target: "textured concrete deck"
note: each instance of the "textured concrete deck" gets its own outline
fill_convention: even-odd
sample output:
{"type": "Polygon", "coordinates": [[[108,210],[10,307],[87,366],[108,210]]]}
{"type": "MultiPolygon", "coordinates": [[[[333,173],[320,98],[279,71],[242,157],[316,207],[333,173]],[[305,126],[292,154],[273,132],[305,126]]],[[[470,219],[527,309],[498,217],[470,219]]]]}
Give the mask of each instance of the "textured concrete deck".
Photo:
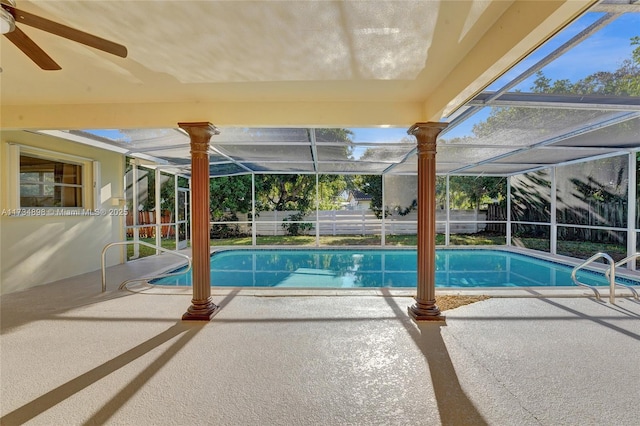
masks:
{"type": "MultiPolygon", "coordinates": [[[[211,323],[199,324],[178,321],[190,302],[189,294],[166,294],[110,290],[101,295],[99,272],[1,297],[0,358],[1,424],[67,425],[76,424],[159,425],[483,425],[637,425],[640,382],[640,304],[630,299],[619,299],[616,306],[586,298],[496,298],[448,311],[446,324],[414,324],[405,314],[411,297],[351,293],[347,296],[276,295],[262,296],[230,290],[214,299],[223,307],[211,323]]],[[[113,268],[109,274],[115,282],[131,273],[123,268],[113,268]]]]}

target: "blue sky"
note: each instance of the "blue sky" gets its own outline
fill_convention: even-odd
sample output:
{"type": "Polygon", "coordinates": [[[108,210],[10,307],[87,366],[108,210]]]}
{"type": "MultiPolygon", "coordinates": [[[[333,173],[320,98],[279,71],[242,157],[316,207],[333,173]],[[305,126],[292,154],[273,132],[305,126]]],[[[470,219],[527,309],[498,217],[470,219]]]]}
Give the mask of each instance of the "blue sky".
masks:
{"type": "MultiPolygon", "coordinates": [[[[596,32],[542,69],[546,77],[553,80],[568,79],[573,82],[577,81],[598,71],[616,71],[624,60],[631,58],[634,47],[630,45],[630,39],[635,36],[640,36],[640,13],[623,15],[596,32]]],[[[486,91],[496,91],[540,60],[601,17],[603,13],[588,13],[551,39],[487,88],[486,91]]],[[[443,135],[445,139],[470,135],[473,125],[484,120],[489,116],[491,109],[487,107],[482,109],[449,132],[443,135]]],[[[532,75],[511,90],[529,91],[536,77],[532,75]]]]}
{"type": "Polygon", "coordinates": [[[353,142],[381,142],[390,141],[395,142],[409,136],[407,133],[408,128],[350,128],[354,133],[353,142]]]}
{"type": "MultiPolygon", "coordinates": [[[[640,13],[627,13],[616,19],[552,62],[543,69],[545,76],[553,80],[560,79],[579,80],[598,71],[614,71],[619,67],[624,59],[630,58],[633,48],[630,44],[631,37],[640,35],[640,13]]],[[[594,22],[604,14],[600,13],[587,13],[547,42],[519,64],[488,87],[487,91],[494,91],[499,89],[510,80],[515,77],[594,22]]],[[[515,88],[523,91],[529,91],[535,77],[533,75],[515,88]]]]}
{"type": "Polygon", "coordinates": [[[124,133],[117,129],[95,129],[93,130],[85,130],[85,132],[93,134],[98,136],[116,141],[131,142],[124,133]]]}

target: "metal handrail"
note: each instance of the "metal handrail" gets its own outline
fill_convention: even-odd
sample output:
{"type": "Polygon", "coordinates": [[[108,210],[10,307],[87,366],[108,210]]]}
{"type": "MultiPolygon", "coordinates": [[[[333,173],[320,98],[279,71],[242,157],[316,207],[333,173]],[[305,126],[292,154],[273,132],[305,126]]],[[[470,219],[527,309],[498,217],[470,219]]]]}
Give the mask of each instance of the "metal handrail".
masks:
{"type": "Polygon", "coordinates": [[[106,292],[106,253],[109,248],[119,245],[139,244],[186,259],[188,263],[187,269],[179,272],[144,278],[133,279],[125,281],[119,286],[119,289],[123,289],[126,284],[135,281],[145,280],[180,275],[190,270],[192,266],[192,259],[187,255],[147,243],[143,241],[122,241],[120,242],[113,242],[108,244],[103,248],[101,256],[102,289],[102,292],[106,292]]]}
{"type": "Polygon", "coordinates": [[[594,286],[580,282],[576,277],[577,271],[592,263],[596,260],[603,258],[608,262],[610,266],[608,270],[612,273],[608,276],[610,290],[609,293],[609,299],[610,303],[615,304],[615,268],[616,266],[614,260],[608,254],[601,252],[595,254],[573,269],[571,275],[574,284],[589,288],[594,291],[597,300],[601,299],[599,291],[594,286]]]}
{"type": "MultiPolygon", "coordinates": [[[[615,264],[615,268],[619,267],[628,262],[637,258],[640,258],[640,252],[638,252],[625,258],[616,263],[615,264]]],[[[623,287],[631,291],[635,300],[640,300],[640,296],[636,290],[633,286],[617,282],[615,284],[619,286],[623,287]]],[[[605,273],[605,274],[608,279],[611,272],[609,268],[605,273]]]]}

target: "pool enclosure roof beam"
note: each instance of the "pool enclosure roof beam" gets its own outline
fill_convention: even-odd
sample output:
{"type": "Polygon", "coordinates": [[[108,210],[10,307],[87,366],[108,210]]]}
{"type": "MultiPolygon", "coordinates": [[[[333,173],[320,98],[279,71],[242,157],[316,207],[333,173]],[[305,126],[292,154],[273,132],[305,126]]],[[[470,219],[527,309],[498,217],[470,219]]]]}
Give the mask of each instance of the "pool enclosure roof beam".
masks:
{"type": "Polygon", "coordinates": [[[492,94],[486,95],[485,99],[481,99],[484,92],[475,97],[461,108],[472,106],[472,108],[468,108],[460,115],[455,114],[450,114],[449,120],[450,125],[443,133],[451,132],[456,126],[480,110],[476,106],[485,106],[491,103],[512,88],[516,86],[530,76],[538,72],[541,68],[550,63],[591,35],[596,31],[600,29],[613,19],[619,16],[619,13],[607,13],[595,22],[570,39],[557,49],[553,51],[492,94]]]}
{"type": "Polygon", "coordinates": [[[526,107],[549,108],[600,110],[609,110],[640,111],[640,104],[637,97],[604,95],[586,95],[531,93],[505,93],[496,98],[489,92],[482,92],[467,104],[474,107],[482,107],[487,105],[496,106],[526,107]]]}
{"type": "Polygon", "coordinates": [[[312,129],[309,129],[309,134],[311,146],[311,153],[313,164],[314,172],[318,172],[318,155],[316,143],[316,131],[314,128],[310,128],[312,129]]]}
{"type": "MultiPolygon", "coordinates": [[[[531,146],[515,150],[515,151],[494,157],[490,159],[465,166],[452,171],[447,174],[458,174],[479,165],[495,162],[501,159],[507,158],[515,154],[530,151],[536,148],[548,147],[550,145],[578,136],[608,127],[617,125],[628,121],[640,117],[640,112],[631,112],[612,119],[607,119],[587,127],[584,127],[569,133],[540,142],[531,146]]],[[[572,149],[565,147],[559,147],[556,149],[572,149]]],[[[552,163],[547,165],[548,167],[559,163],[552,163]]],[[[592,157],[598,157],[601,155],[596,155],[592,157]]],[[[620,152],[620,149],[614,151],[620,152]]],[[[582,158],[582,160],[586,160],[586,158],[582,158]]],[[[521,173],[524,171],[520,171],[517,173],[521,173]]]]}
{"type": "Polygon", "coordinates": [[[549,64],[594,33],[601,29],[614,19],[621,15],[619,14],[607,13],[559,47],[509,82],[489,97],[485,103],[489,103],[516,86],[545,66],[549,64]]]}

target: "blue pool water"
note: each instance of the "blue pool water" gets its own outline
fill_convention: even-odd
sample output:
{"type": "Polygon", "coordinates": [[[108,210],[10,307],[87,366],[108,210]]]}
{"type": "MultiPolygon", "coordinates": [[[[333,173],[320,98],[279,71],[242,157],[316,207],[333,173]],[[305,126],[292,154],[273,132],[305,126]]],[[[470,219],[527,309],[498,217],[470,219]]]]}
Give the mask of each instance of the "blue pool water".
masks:
{"type": "MultiPolygon", "coordinates": [[[[278,249],[272,250],[260,249],[218,251],[211,256],[211,286],[255,287],[355,288],[368,287],[416,287],[417,275],[417,250],[364,249],[360,250],[336,249],[278,249]]],[[[475,287],[524,287],[547,286],[574,286],[570,276],[572,267],[558,263],[543,260],[533,257],[500,250],[470,249],[437,249],[436,254],[436,287],[464,288],[475,287]]],[[[191,286],[191,273],[181,275],[154,280],[153,285],[191,286]]],[[[587,284],[605,286],[609,284],[602,274],[584,270],[578,272],[578,279],[587,284]]],[[[628,284],[640,284],[640,282],[624,282],[628,284]]]]}

